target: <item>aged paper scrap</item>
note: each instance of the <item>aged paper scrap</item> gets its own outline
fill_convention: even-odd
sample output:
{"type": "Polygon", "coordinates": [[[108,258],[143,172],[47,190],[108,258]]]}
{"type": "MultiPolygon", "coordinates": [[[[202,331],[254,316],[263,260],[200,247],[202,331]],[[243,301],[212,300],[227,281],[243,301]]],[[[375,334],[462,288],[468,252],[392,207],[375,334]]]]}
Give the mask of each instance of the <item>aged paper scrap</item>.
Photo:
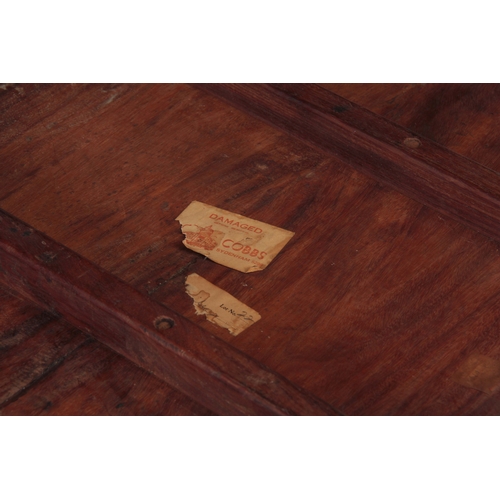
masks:
{"type": "Polygon", "coordinates": [[[231,334],[235,336],[262,318],[258,313],[241,302],[228,293],[209,282],[194,272],[188,276],[186,280],[186,292],[192,298],[197,315],[205,314],[209,321],[217,325],[228,329],[231,334]]]}
{"type": "Polygon", "coordinates": [[[176,219],[181,223],[181,229],[185,237],[183,242],[185,246],[208,257],[215,262],[246,273],[262,270],[268,265],[294,235],[291,231],[286,230],[214,207],[194,200],[176,219]]]}

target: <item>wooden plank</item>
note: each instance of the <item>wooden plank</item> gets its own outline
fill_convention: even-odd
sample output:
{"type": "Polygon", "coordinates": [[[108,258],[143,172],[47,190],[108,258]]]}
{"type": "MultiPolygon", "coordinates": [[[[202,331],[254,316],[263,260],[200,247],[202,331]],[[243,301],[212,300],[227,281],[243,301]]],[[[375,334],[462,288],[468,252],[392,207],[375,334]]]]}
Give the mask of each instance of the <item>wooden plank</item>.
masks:
{"type": "Polygon", "coordinates": [[[0,410],[35,386],[38,382],[63,363],[65,359],[87,342],[89,337],[61,322],[58,317],[40,309],[20,298],[7,293],[1,286],[0,288],[0,410]]]}
{"type": "Polygon", "coordinates": [[[464,83],[446,84],[426,84],[321,84],[321,86],[419,135],[437,143],[457,153],[496,171],[500,171],[500,131],[498,127],[498,117],[500,113],[500,84],[468,84],[464,83]]]}
{"type": "Polygon", "coordinates": [[[60,86],[26,87],[24,97],[11,88],[12,107],[4,109],[9,124],[0,134],[13,139],[0,153],[1,163],[0,206],[134,286],[345,413],[350,414],[499,414],[498,394],[488,395],[458,385],[452,377],[467,357],[476,353],[500,360],[499,320],[500,264],[498,244],[349,167],[349,163],[309,145],[203,91],[182,85],[124,86],[108,90],[107,86],[60,86]],[[267,270],[244,276],[185,249],[176,216],[195,198],[293,231],[297,234],[267,270]],[[235,338],[195,314],[191,299],[184,292],[185,277],[195,271],[261,312],[262,321],[235,338]],[[116,92],[116,98],[106,106],[100,106],[116,92]]]}
{"type": "Polygon", "coordinates": [[[150,374],[93,339],[67,357],[63,363],[49,373],[33,387],[23,393],[14,401],[0,409],[0,415],[166,415],[214,415],[210,411],[169,386],[165,382],[150,374]]]}
{"type": "Polygon", "coordinates": [[[500,240],[500,174],[450,151],[384,119],[316,85],[254,85],[209,84],[197,86],[291,134],[341,159],[353,167],[388,185],[415,200],[461,222],[491,238],[500,240]]]}
{"type": "Polygon", "coordinates": [[[161,304],[155,302],[123,282],[3,211],[0,211],[0,279],[8,286],[41,305],[62,314],[74,324],[124,356],[150,371],[213,411],[224,414],[338,414],[333,408],[297,387],[214,336],[210,335],[161,304]]]}
{"type": "Polygon", "coordinates": [[[39,308],[29,301],[11,293],[5,287],[0,285],[0,415],[209,415],[213,413],[151,374],[138,367],[122,356],[115,353],[69,324],[65,320],[39,308]]]}

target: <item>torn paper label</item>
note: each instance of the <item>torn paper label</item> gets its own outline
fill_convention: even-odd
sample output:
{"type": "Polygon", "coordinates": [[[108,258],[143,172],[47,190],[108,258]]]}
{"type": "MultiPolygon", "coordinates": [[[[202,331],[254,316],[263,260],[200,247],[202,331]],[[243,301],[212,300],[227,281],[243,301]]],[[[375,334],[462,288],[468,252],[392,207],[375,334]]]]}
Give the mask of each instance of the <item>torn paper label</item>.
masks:
{"type": "Polygon", "coordinates": [[[208,257],[215,262],[246,273],[262,270],[268,265],[294,235],[291,231],[286,230],[214,207],[194,200],[176,219],[181,222],[181,229],[185,237],[183,242],[185,246],[208,257]]]}
{"type": "Polygon", "coordinates": [[[195,273],[188,275],[186,282],[186,291],[193,300],[196,314],[200,315],[204,314],[210,322],[222,327],[227,328],[232,335],[237,335],[260,319],[261,317],[258,313],[241,302],[228,293],[209,282],[195,273]]]}

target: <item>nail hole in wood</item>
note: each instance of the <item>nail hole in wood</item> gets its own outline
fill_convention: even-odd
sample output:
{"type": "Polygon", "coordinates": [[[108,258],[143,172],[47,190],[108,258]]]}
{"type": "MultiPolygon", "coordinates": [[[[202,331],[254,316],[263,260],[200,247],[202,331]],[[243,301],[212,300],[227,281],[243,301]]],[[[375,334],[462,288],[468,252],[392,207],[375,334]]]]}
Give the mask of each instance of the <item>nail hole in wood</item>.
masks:
{"type": "Polygon", "coordinates": [[[348,110],[348,108],[344,106],[343,106],[338,105],[333,107],[333,111],[336,113],[342,113],[348,110]]]}
{"type": "Polygon", "coordinates": [[[170,318],[162,316],[158,317],[154,320],[154,325],[157,330],[161,331],[166,330],[172,328],[175,324],[175,322],[170,318]]]}
{"type": "Polygon", "coordinates": [[[413,137],[409,137],[404,140],[404,145],[410,148],[414,149],[418,148],[421,144],[420,140],[418,139],[413,137]]]}
{"type": "Polygon", "coordinates": [[[46,263],[49,263],[56,259],[57,255],[55,253],[51,252],[45,252],[36,258],[39,260],[46,263]]]}

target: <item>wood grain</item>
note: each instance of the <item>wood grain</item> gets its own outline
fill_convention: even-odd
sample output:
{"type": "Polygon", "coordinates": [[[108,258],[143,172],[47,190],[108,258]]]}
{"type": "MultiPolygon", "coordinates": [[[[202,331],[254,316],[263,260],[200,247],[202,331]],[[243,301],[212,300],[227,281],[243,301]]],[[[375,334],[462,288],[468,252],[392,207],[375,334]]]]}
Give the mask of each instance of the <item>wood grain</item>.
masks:
{"type": "Polygon", "coordinates": [[[489,237],[500,240],[500,178],[497,172],[455,154],[448,150],[359,107],[352,103],[318,86],[312,85],[221,85],[211,84],[198,87],[213,93],[234,105],[259,117],[287,132],[347,162],[352,166],[419,202],[459,221],[489,237]]]}
{"type": "Polygon", "coordinates": [[[23,86],[24,96],[12,89],[0,101],[0,107],[10,126],[0,129],[0,138],[9,138],[0,149],[0,206],[149,295],[347,414],[500,414],[499,393],[488,395],[456,384],[453,376],[474,353],[500,360],[498,300],[500,269],[498,244],[445,215],[440,214],[353,169],[351,162],[306,144],[202,91],[182,85],[126,86],[85,86],[23,86]],[[297,234],[267,269],[250,277],[219,266],[184,248],[176,217],[194,198],[293,231],[297,234]],[[184,292],[185,276],[195,271],[262,313],[262,321],[235,338],[195,315],[190,298],[184,292]]]}
{"type": "Polygon", "coordinates": [[[90,340],[77,351],[68,356],[65,362],[49,373],[35,386],[30,390],[24,391],[16,400],[2,408],[0,415],[111,415],[115,416],[126,415],[162,415],[166,416],[177,415],[214,415],[210,411],[193,401],[119,355],[106,348],[94,340],[90,340]]]}
{"type": "Polygon", "coordinates": [[[215,337],[205,333],[166,307],[149,299],[131,287],[5,212],[0,211],[0,278],[8,286],[46,308],[57,311],[74,324],[124,356],[153,373],[215,412],[229,414],[337,414],[335,410],[272,372],[215,337]]]}
{"type": "Polygon", "coordinates": [[[56,316],[8,293],[4,289],[0,289],[0,410],[35,385],[44,377],[63,363],[65,359],[88,341],[87,337],[74,328],[70,328],[65,324],[61,324],[56,316]]]}
{"type": "Polygon", "coordinates": [[[498,130],[498,117],[500,113],[500,85],[496,84],[435,84],[322,84],[321,86],[415,133],[470,159],[496,171],[500,171],[500,134],[498,130]]]}
{"type": "Polygon", "coordinates": [[[90,337],[72,327],[61,318],[42,310],[24,299],[13,295],[0,285],[0,415],[205,415],[212,413],[150,374],[98,343],[90,337]]]}

